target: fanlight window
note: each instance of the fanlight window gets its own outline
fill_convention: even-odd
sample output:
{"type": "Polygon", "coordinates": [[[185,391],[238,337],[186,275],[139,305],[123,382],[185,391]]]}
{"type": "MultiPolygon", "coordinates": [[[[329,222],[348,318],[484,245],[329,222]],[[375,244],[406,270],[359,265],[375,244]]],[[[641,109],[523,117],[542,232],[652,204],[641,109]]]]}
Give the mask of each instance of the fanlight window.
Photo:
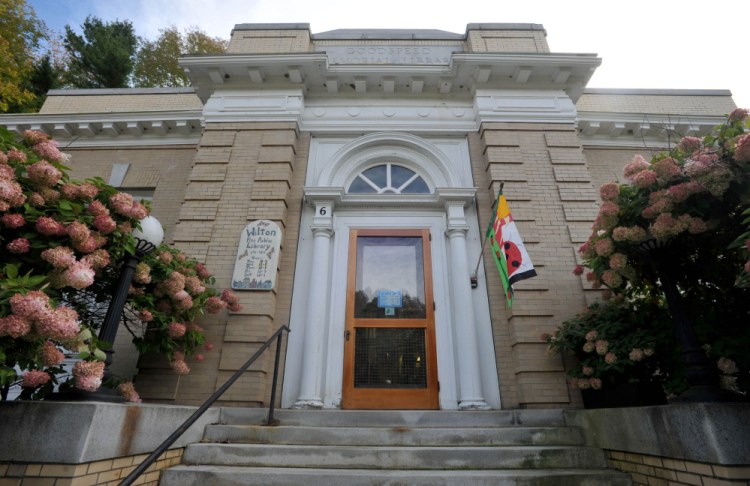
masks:
{"type": "Polygon", "coordinates": [[[357,175],[350,185],[347,192],[361,194],[382,194],[386,193],[403,194],[421,194],[430,193],[430,190],[423,178],[410,169],[394,164],[389,163],[381,165],[375,166],[368,169],[357,175]]]}

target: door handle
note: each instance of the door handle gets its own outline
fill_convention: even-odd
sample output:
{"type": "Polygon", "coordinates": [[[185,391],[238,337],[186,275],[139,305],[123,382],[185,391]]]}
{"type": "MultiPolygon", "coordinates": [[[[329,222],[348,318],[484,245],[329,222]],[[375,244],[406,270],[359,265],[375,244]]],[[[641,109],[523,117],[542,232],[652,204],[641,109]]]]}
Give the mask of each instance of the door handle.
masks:
{"type": "Polygon", "coordinates": [[[345,334],[345,340],[348,341],[350,340],[351,332],[351,331],[347,329],[344,334],[345,334]]]}

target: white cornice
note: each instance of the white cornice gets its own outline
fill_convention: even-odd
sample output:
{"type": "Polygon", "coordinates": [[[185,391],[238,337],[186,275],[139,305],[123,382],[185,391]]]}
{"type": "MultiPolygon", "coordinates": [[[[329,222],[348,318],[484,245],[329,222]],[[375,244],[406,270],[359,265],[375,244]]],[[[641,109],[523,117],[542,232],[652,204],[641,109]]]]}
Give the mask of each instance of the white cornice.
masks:
{"type": "Polygon", "coordinates": [[[580,139],[584,146],[618,147],[665,147],[670,143],[675,144],[682,136],[694,136],[701,137],[707,134],[717,125],[721,124],[725,118],[718,116],[706,116],[630,113],[582,112],[578,112],[577,125],[580,139]]]}
{"type": "Polygon", "coordinates": [[[40,130],[54,137],[62,147],[102,147],[114,145],[123,146],[150,145],[195,145],[199,140],[203,127],[203,118],[201,110],[185,111],[109,113],[59,114],[29,114],[7,115],[0,117],[0,125],[19,136],[27,129],[40,130]]]}
{"type": "Polygon", "coordinates": [[[234,55],[187,57],[180,60],[199,96],[205,101],[216,91],[223,90],[253,89],[260,90],[299,89],[309,98],[382,96],[399,98],[404,95],[471,99],[477,89],[515,89],[560,90],[576,101],[602,60],[592,54],[546,54],[453,53],[448,64],[331,64],[325,53],[313,52],[280,55],[234,55]]]}

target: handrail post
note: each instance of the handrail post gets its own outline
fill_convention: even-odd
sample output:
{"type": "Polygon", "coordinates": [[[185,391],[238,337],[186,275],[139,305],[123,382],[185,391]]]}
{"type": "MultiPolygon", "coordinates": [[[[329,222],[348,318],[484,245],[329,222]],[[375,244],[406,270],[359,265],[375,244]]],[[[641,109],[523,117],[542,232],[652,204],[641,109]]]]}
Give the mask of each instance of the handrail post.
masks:
{"type": "Polygon", "coordinates": [[[274,421],[273,416],[274,412],[276,392],[278,373],[280,358],[280,354],[282,337],[283,333],[280,333],[277,338],[274,369],[272,381],[272,385],[270,401],[269,412],[265,425],[269,426],[276,425],[277,421],[274,421]]]}

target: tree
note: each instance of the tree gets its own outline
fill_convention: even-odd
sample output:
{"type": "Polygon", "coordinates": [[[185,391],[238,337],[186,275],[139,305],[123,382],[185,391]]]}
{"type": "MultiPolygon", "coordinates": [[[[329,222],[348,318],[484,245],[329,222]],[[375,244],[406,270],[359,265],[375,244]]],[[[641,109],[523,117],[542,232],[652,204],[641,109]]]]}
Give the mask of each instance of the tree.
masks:
{"type": "Polygon", "coordinates": [[[181,34],[175,25],[160,30],[160,36],[154,41],[140,39],[140,47],[136,56],[134,71],[134,85],[141,87],[181,87],[189,85],[189,79],[177,63],[180,56],[198,54],[220,54],[226,51],[227,41],[216,37],[211,37],[196,27],[191,27],[181,34]]]}
{"type": "Polygon", "coordinates": [[[68,25],[65,29],[65,47],[70,57],[68,63],[67,82],[70,86],[78,88],[119,88],[128,87],[133,65],[136,50],[137,40],[132,23],[128,21],[117,21],[104,23],[97,17],[88,16],[82,25],[83,36],[76,33],[68,25]]]}
{"type": "Polygon", "coordinates": [[[32,69],[34,52],[44,35],[44,24],[37,18],[33,9],[26,4],[25,0],[0,0],[0,112],[23,111],[25,105],[34,99],[34,94],[26,88],[25,81],[32,69]]]}

